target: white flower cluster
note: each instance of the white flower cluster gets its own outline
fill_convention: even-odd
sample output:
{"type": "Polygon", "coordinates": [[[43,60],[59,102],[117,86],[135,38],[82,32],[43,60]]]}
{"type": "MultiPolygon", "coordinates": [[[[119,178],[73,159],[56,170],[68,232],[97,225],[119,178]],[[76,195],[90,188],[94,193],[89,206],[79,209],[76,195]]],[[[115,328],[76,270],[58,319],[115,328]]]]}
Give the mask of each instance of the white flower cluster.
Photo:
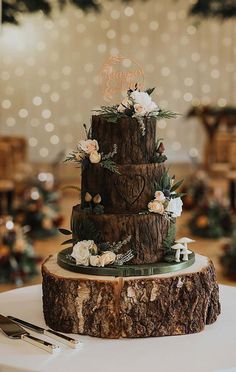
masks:
{"type": "Polygon", "coordinates": [[[78,150],[77,159],[79,160],[85,156],[89,156],[89,159],[91,163],[99,163],[101,160],[101,154],[97,151],[99,150],[99,146],[97,140],[87,139],[89,140],[81,140],[78,145],[78,150]]]}
{"type": "Polygon", "coordinates": [[[151,97],[148,93],[135,90],[128,97],[124,99],[118,107],[118,112],[122,113],[127,109],[134,109],[134,113],[133,116],[144,116],[148,114],[153,111],[158,111],[159,109],[156,103],[152,101],[151,97]]]}
{"type": "MultiPolygon", "coordinates": [[[[162,191],[156,191],[154,200],[150,201],[148,205],[148,210],[153,213],[165,214],[164,213],[164,212],[168,212],[172,214],[170,215],[175,218],[180,216],[182,212],[182,209],[183,203],[180,197],[175,198],[167,199],[162,191]]],[[[175,192],[171,193],[175,195],[175,192]]]]}
{"type": "Polygon", "coordinates": [[[83,240],[74,245],[73,250],[71,255],[76,261],[76,265],[92,266],[103,267],[110,264],[114,263],[116,259],[116,255],[114,252],[110,251],[104,251],[101,255],[97,255],[98,251],[98,249],[96,245],[93,240],[83,240]]]}

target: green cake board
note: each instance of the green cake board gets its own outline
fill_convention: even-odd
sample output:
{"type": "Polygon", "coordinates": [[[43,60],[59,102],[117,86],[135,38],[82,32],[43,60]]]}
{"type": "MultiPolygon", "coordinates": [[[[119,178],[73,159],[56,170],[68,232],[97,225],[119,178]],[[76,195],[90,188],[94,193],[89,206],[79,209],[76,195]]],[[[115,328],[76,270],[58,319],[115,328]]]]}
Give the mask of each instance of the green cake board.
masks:
{"type": "Polygon", "coordinates": [[[69,271],[90,275],[107,276],[123,277],[142,276],[148,276],[152,275],[170,273],[184,269],[190,267],[195,261],[195,254],[193,253],[189,255],[188,261],[181,261],[180,263],[172,262],[161,262],[148,264],[136,265],[124,265],[120,266],[116,265],[111,265],[104,267],[96,267],[77,265],[76,264],[73,258],[70,257],[72,252],[72,248],[66,248],[59,252],[57,256],[57,262],[59,266],[69,271]]]}

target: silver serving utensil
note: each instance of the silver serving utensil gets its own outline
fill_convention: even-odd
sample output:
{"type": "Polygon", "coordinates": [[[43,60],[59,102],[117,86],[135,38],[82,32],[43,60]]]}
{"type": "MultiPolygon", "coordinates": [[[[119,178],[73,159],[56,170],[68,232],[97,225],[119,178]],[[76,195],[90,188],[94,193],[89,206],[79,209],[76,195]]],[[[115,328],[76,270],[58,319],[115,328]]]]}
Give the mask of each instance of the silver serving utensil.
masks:
{"type": "Polygon", "coordinates": [[[32,330],[38,333],[43,334],[49,337],[57,340],[73,348],[78,348],[82,345],[80,341],[76,339],[52,330],[50,329],[46,329],[42,327],[37,326],[33,324],[12,316],[8,316],[8,318],[20,325],[27,328],[32,330]]]}
{"type": "Polygon", "coordinates": [[[37,338],[31,335],[20,326],[8,318],[0,314],[0,328],[4,334],[8,337],[12,339],[20,339],[40,348],[48,352],[53,354],[54,353],[60,351],[60,347],[56,345],[54,345],[50,343],[37,338]]]}

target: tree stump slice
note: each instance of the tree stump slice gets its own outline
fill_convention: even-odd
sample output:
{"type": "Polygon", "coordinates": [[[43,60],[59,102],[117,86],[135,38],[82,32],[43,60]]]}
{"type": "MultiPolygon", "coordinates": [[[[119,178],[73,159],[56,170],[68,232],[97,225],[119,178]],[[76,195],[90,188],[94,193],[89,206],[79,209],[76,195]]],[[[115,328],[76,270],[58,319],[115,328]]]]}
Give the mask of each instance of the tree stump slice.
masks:
{"type": "Polygon", "coordinates": [[[220,313],[219,291],[215,276],[215,270],[211,261],[204,256],[196,255],[195,263],[191,267],[172,273],[149,276],[120,278],[116,277],[86,275],[67,271],[58,266],[56,255],[48,258],[42,266],[43,284],[43,307],[46,324],[56,331],[86,335],[104,338],[133,338],[178,335],[196,333],[202,331],[206,325],[214,323],[220,313]]]}

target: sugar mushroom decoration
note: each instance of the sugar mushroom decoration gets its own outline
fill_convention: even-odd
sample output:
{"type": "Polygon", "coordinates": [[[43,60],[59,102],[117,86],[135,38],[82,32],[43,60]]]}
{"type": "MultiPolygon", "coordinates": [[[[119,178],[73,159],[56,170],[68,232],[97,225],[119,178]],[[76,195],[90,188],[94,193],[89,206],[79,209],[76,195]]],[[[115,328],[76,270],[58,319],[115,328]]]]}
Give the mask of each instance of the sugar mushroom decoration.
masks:
{"type": "Polygon", "coordinates": [[[174,244],[171,248],[174,250],[176,250],[175,259],[176,262],[180,262],[180,254],[183,249],[185,249],[184,245],[180,243],[178,243],[174,244]]]}
{"type": "Polygon", "coordinates": [[[192,252],[188,250],[188,244],[195,242],[196,241],[187,237],[183,237],[181,238],[177,240],[176,239],[176,243],[184,244],[183,245],[184,248],[183,248],[180,253],[181,254],[183,255],[183,261],[188,261],[188,255],[192,253],[192,252]]]}
{"type": "Polygon", "coordinates": [[[188,254],[189,256],[192,252],[192,251],[184,249],[185,250],[181,250],[180,254],[184,255],[183,256],[182,260],[184,261],[188,261],[188,254]]]}

